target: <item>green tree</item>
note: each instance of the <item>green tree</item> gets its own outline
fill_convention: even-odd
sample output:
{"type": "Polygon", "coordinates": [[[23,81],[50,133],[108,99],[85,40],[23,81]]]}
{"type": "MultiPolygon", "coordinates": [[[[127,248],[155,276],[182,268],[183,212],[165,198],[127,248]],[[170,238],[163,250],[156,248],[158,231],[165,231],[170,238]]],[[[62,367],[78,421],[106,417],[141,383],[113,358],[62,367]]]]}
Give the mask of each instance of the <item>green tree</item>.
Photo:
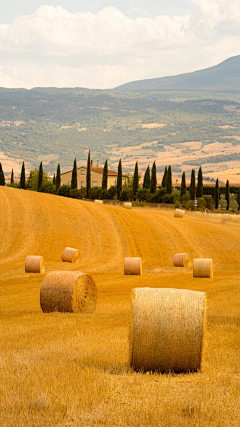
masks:
{"type": "MultiPolygon", "coordinates": [[[[38,182],[39,170],[37,169],[30,171],[30,174],[26,184],[26,188],[33,191],[38,191],[38,182]]],[[[47,173],[43,171],[42,184],[42,186],[46,186],[48,182],[48,175],[47,173]]]]}
{"type": "Polygon", "coordinates": [[[108,163],[107,159],[106,159],[103,170],[102,185],[102,190],[107,190],[108,180],[108,163]]]}
{"type": "Polygon", "coordinates": [[[20,187],[21,189],[25,189],[26,185],[25,174],[25,166],[23,161],[21,172],[20,179],[20,187]]]}
{"type": "Polygon", "coordinates": [[[5,178],[2,166],[1,162],[0,165],[0,184],[1,186],[5,186],[5,178]]]}
{"type": "Polygon", "coordinates": [[[56,178],[54,173],[53,180],[54,181],[52,181],[55,186],[56,184],[56,178]]]}
{"type": "Polygon", "coordinates": [[[76,189],[77,187],[77,165],[76,158],[75,158],[73,166],[72,174],[71,183],[71,189],[76,189]]]}
{"type": "Polygon", "coordinates": [[[138,190],[139,184],[138,167],[138,162],[136,162],[135,167],[133,178],[133,193],[135,197],[136,195],[138,190]]]}
{"type": "Polygon", "coordinates": [[[42,185],[43,179],[43,169],[42,162],[41,162],[39,167],[38,180],[38,186],[37,191],[40,191],[42,185]]]}
{"type": "Polygon", "coordinates": [[[181,187],[180,192],[180,197],[182,197],[185,193],[186,195],[186,179],[185,172],[183,172],[182,175],[181,187]]]}
{"type": "Polygon", "coordinates": [[[163,188],[167,188],[167,181],[168,169],[166,165],[165,168],[165,169],[162,181],[162,186],[163,188]]]}
{"type": "Polygon", "coordinates": [[[61,177],[60,164],[58,164],[57,171],[56,179],[55,182],[56,186],[56,190],[58,190],[58,189],[61,185],[61,177]]]}
{"type": "Polygon", "coordinates": [[[216,181],[214,195],[215,205],[215,209],[218,209],[219,201],[219,183],[218,178],[216,181]]]}
{"type": "Polygon", "coordinates": [[[172,192],[172,177],[171,166],[168,167],[167,178],[167,194],[171,194],[172,192]]]}
{"type": "Polygon", "coordinates": [[[90,154],[90,150],[89,150],[87,163],[87,167],[86,184],[86,196],[88,200],[89,197],[89,191],[91,187],[91,171],[90,154]]]}
{"type": "Polygon", "coordinates": [[[229,180],[227,180],[226,185],[226,192],[225,196],[227,204],[226,210],[229,210],[230,194],[230,191],[229,180]]]}
{"type": "Polygon", "coordinates": [[[122,191],[122,167],[121,158],[119,161],[118,168],[117,185],[117,198],[119,199],[121,191],[122,191]]]}
{"type": "Polygon", "coordinates": [[[154,161],[151,172],[150,190],[151,195],[152,194],[156,192],[157,184],[157,178],[156,169],[156,165],[155,161],[154,161]]]}
{"type": "Polygon", "coordinates": [[[189,192],[190,192],[190,200],[194,200],[195,198],[196,189],[195,180],[195,171],[196,170],[192,169],[191,176],[191,180],[189,192]]]}
{"type": "Polygon", "coordinates": [[[14,182],[14,173],[12,168],[11,177],[10,183],[13,184],[14,182]]]}
{"type": "Polygon", "coordinates": [[[151,180],[150,175],[150,169],[149,164],[145,172],[144,176],[143,187],[144,189],[148,189],[149,191],[150,187],[151,180]]]}
{"type": "Polygon", "coordinates": [[[240,209],[240,187],[238,187],[238,195],[237,199],[238,205],[238,212],[240,209]]]}
{"type": "Polygon", "coordinates": [[[196,193],[196,197],[198,198],[203,197],[203,181],[202,172],[201,165],[198,171],[198,179],[196,193]]]}

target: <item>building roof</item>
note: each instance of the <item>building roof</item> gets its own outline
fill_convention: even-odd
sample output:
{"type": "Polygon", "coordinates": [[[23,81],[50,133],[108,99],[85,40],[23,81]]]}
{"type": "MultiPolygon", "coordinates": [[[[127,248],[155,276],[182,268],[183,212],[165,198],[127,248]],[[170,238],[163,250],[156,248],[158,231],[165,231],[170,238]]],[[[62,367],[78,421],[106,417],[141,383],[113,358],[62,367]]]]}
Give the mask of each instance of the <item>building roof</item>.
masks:
{"type": "MultiPolygon", "coordinates": [[[[104,168],[95,167],[91,167],[91,171],[97,172],[98,173],[103,174],[103,170],[104,168]]],[[[109,169],[108,170],[108,176],[117,176],[118,174],[118,173],[109,169]]],[[[77,170],[82,169],[87,169],[87,167],[85,166],[81,166],[77,168],[77,170]]],[[[72,172],[72,170],[70,171],[68,171],[61,174],[62,175],[66,174],[67,173],[72,172]]],[[[121,175],[124,177],[127,175],[123,174],[121,175]]]]}

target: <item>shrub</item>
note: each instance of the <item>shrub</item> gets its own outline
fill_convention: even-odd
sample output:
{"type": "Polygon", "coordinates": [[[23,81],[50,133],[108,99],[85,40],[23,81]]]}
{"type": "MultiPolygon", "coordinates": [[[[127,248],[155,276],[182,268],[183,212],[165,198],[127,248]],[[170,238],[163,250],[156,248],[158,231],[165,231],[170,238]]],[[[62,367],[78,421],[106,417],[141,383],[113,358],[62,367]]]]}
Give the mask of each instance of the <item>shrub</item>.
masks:
{"type": "Polygon", "coordinates": [[[149,189],[148,191],[145,187],[144,189],[139,189],[137,193],[137,199],[140,201],[147,201],[149,199],[150,195],[149,189]]]}
{"type": "Polygon", "coordinates": [[[100,197],[100,196],[102,189],[101,187],[93,187],[89,189],[89,199],[99,199],[100,197]]]}
{"type": "Polygon", "coordinates": [[[18,188],[20,188],[19,184],[15,183],[9,183],[11,184],[6,184],[7,187],[18,188]]]}
{"type": "Polygon", "coordinates": [[[186,205],[184,207],[188,210],[193,210],[195,209],[194,204],[194,200],[190,200],[190,198],[186,203],[185,201],[186,205]]]}
{"type": "Polygon", "coordinates": [[[138,207],[145,207],[146,205],[145,201],[139,201],[137,198],[137,200],[132,202],[132,205],[138,207]]]}
{"type": "Polygon", "coordinates": [[[177,209],[181,209],[181,204],[179,200],[176,200],[175,203],[175,208],[177,209]]]}
{"type": "Polygon", "coordinates": [[[61,196],[70,197],[70,191],[71,187],[68,185],[63,185],[61,186],[60,186],[57,192],[58,195],[61,196]]]}
{"type": "Polygon", "coordinates": [[[179,200],[177,196],[176,198],[176,194],[172,193],[171,194],[167,194],[163,196],[163,202],[166,203],[173,203],[178,200],[179,200]]]}
{"type": "Polygon", "coordinates": [[[119,200],[122,201],[128,201],[128,199],[127,190],[122,190],[120,193],[120,195],[119,200]]]}
{"type": "Polygon", "coordinates": [[[197,198],[198,202],[198,208],[200,209],[204,209],[204,208],[206,205],[206,201],[204,197],[199,197],[201,198],[197,198]]]}
{"type": "Polygon", "coordinates": [[[163,198],[165,194],[166,196],[166,189],[161,187],[160,189],[151,195],[149,197],[147,200],[148,202],[157,203],[161,203],[163,202],[163,198]]]}
{"type": "Polygon", "coordinates": [[[111,186],[107,191],[109,200],[110,199],[114,199],[116,197],[117,193],[117,188],[116,186],[111,186]]]}
{"type": "Polygon", "coordinates": [[[184,202],[186,202],[190,200],[190,195],[188,191],[181,197],[181,201],[184,202]]]}
{"type": "Polygon", "coordinates": [[[76,188],[72,189],[70,189],[69,193],[69,197],[77,199],[78,199],[82,198],[80,196],[80,191],[82,191],[76,188]]]}
{"type": "Polygon", "coordinates": [[[101,191],[99,197],[101,200],[105,199],[109,199],[108,194],[108,190],[104,189],[101,189],[101,191]]]}
{"type": "Polygon", "coordinates": [[[214,199],[210,196],[205,196],[204,198],[206,202],[206,208],[210,210],[214,209],[215,205],[215,203],[214,199]]]}
{"type": "Polygon", "coordinates": [[[86,197],[86,187],[84,187],[78,190],[79,195],[79,199],[85,199],[86,197]]]}
{"type": "Polygon", "coordinates": [[[52,194],[56,194],[56,186],[52,183],[54,182],[48,181],[46,182],[44,182],[42,186],[40,188],[40,192],[52,194]]]}

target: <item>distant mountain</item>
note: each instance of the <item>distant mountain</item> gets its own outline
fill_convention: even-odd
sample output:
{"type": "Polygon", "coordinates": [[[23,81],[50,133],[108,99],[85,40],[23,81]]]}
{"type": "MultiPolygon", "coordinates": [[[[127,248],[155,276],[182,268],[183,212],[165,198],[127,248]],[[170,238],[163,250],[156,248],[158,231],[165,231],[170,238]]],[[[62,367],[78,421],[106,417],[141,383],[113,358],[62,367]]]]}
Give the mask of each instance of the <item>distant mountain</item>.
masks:
{"type": "Polygon", "coordinates": [[[173,90],[196,90],[230,92],[240,92],[240,55],[232,57],[217,65],[206,69],[190,73],[182,74],[175,76],[141,80],[130,82],[117,87],[113,90],[126,92],[133,91],[150,91],[173,90]]]}

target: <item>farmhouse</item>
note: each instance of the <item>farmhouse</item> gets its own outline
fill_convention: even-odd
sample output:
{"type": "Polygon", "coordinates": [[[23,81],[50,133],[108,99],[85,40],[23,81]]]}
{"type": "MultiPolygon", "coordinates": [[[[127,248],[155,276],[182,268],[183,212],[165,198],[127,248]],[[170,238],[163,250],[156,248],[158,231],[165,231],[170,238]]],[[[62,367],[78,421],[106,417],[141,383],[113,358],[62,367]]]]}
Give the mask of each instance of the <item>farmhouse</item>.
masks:
{"type": "MultiPolygon", "coordinates": [[[[103,168],[98,167],[94,167],[94,164],[92,160],[91,163],[91,187],[102,187],[103,168]]],[[[78,168],[77,169],[77,179],[78,189],[86,187],[87,166],[82,166],[78,168]]],[[[117,184],[117,172],[108,169],[108,179],[107,188],[110,188],[112,186],[117,184]]],[[[72,172],[72,170],[61,174],[61,184],[64,185],[71,184],[72,172]]],[[[124,180],[126,176],[127,175],[122,174],[124,180]]]]}

